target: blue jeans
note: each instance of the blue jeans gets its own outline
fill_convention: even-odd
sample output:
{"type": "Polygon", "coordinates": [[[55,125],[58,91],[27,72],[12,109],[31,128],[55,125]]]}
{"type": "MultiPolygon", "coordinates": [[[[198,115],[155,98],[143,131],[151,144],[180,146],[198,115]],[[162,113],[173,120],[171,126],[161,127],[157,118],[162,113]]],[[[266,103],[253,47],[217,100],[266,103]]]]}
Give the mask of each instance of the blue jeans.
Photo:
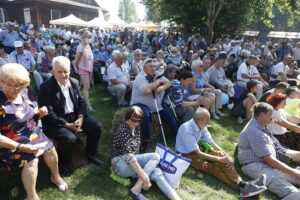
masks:
{"type": "MultiPolygon", "coordinates": [[[[154,181],[162,192],[168,197],[169,197],[171,193],[175,192],[175,191],[169,184],[162,173],[162,172],[157,166],[160,160],[160,158],[159,154],[155,153],[146,153],[144,154],[140,154],[135,156],[136,159],[139,164],[146,174],[149,176],[150,180],[154,181]]],[[[129,164],[123,159],[121,159],[117,161],[113,167],[113,168],[118,175],[122,177],[137,177],[137,175],[133,170],[129,164]]]]}
{"type": "MultiPolygon", "coordinates": [[[[149,107],[143,104],[137,103],[139,104],[135,104],[141,108],[144,114],[144,116],[143,120],[141,124],[141,130],[143,141],[151,141],[153,132],[152,125],[152,118],[151,113],[149,107]]],[[[176,118],[172,112],[171,110],[166,110],[162,109],[164,110],[159,111],[161,118],[164,122],[165,120],[172,130],[172,132],[176,135],[180,125],[176,118]]]]}

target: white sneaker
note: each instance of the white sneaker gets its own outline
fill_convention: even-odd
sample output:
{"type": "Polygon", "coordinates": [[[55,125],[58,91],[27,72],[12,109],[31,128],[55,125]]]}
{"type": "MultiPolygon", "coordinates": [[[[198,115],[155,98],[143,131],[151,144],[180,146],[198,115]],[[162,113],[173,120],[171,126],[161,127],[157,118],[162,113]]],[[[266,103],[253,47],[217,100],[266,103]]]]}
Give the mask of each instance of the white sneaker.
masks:
{"type": "Polygon", "coordinates": [[[238,124],[241,124],[245,121],[240,117],[238,117],[236,121],[237,121],[238,124]]]}
{"type": "Polygon", "coordinates": [[[227,107],[230,111],[234,106],[234,104],[232,103],[228,104],[227,103],[227,107]]]}
{"type": "Polygon", "coordinates": [[[221,112],[221,111],[217,109],[215,113],[220,117],[224,116],[225,114],[221,112]]]}
{"type": "Polygon", "coordinates": [[[216,113],[211,113],[212,118],[216,120],[220,119],[216,113]]]}

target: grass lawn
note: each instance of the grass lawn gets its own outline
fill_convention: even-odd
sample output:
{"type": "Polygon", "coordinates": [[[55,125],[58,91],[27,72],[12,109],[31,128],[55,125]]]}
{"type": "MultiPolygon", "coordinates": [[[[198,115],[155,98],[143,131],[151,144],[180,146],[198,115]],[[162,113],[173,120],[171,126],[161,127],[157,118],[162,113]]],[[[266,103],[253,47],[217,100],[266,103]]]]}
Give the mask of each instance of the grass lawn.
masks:
{"type": "MultiPolygon", "coordinates": [[[[114,113],[117,109],[117,104],[115,99],[109,94],[104,85],[98,85],[91,92],[92,103],[97,112],[89,114],[93,117],[101,121],[103,127],[99,150],[100,156],[105,162],[105,166],[99,167],[90,164],[77,170],[74,175],[66,179],[70,187],[70,191],[66,194],[61,192],[51,184],[49,172],[42,161],[40,163],[37,185],[38,193],[43,200],[91,200],[102,199],[109,200],[128,199],[127,192],[130,187],[125,187],[113,181],[109,176],[111,144],[111,136],[110,131],[112,118],[114,113]]],[[[213,177],[194,170],[189,168],[182,178],[180,188],[178,192],[182,199],[191,200],[233,200],[240,199],[237,191],[233,190],[213,177]]],[[[215,141],[227,151],[230,155],[234,155],[235,146],[238,141],[239,133],[243,126],[237,125],[233,118],[227,116],[217,121],[211,121],[212,126],[210,130],[215,141]]],[[[6,200],[10,199],[15,200],[19,199],[24,200],[25,194],[19,174],[14,176],[4,177],[0,177],[0,199],[6,200]]],[[[145,193],[149,199],[158,200],[166,199],[155,185],[150,191],[145,193]]],[[[260,198],[266,200],[273,199],[278,199],[269,192],[265,192],[260,198]]],[[[175,137],[167,133],[167,139],[169,146],[174,147],[175,143],[175,137]]],[[[162,144],[162,137],[156,139],[162,144]]]]}

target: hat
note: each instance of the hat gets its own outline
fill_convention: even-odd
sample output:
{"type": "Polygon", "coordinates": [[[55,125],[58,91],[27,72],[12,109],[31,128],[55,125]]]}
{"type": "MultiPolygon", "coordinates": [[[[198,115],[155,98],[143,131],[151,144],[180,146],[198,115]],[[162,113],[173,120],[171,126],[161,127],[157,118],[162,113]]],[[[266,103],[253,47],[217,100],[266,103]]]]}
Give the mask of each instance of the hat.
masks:
{"type": "Polygon", "coordinates": [[[34,27],[34,25],[33,24],[29,24],[28,29],[33,29],[34,27]]]}
{"type": "MultiPolygon", "coordinates": [[[[245,58],[249,58],[251,54],[251,52],[249,50],[243,49],[242,48],[241,55],[242,56],[245,58]]],[[[254,55],[253,54],[253,56],[254,56],[254,55]]]]}
{"type": "Polygon", "coordinates": [[[15,49],[16,48],[23,47],[23,42],[21,41],[15,41],[14,44],[15,49]]]}
{"type": "Polygon", "coordinates": [[[13,26],[15,24],[13,22],[9,21],[7,21],[6,24],[6,26],[13,26]]]}
{"type": "Polygon", "coordinates": [[[258,57],[253,54],[249,55],[248,59],[260,59],[258,57]]]}
{"type": "Polygon", "coordinates": [[[221,59],[226,59],[227,57],[227,55],[225,51],[221,51],[219,54],[218,58],[221,59]]]}

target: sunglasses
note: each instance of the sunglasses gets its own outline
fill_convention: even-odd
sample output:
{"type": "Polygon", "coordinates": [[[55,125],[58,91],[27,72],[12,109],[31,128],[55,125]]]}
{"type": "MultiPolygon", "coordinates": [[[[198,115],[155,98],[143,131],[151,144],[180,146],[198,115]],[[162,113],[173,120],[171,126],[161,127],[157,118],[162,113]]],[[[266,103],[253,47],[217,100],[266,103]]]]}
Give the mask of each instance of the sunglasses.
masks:
{"type": "Polygon", "coordinates": [[[136,119],[132,118],[131,121],[135,123],[139,123],[143,120],[139,119],[136,119]]]}

